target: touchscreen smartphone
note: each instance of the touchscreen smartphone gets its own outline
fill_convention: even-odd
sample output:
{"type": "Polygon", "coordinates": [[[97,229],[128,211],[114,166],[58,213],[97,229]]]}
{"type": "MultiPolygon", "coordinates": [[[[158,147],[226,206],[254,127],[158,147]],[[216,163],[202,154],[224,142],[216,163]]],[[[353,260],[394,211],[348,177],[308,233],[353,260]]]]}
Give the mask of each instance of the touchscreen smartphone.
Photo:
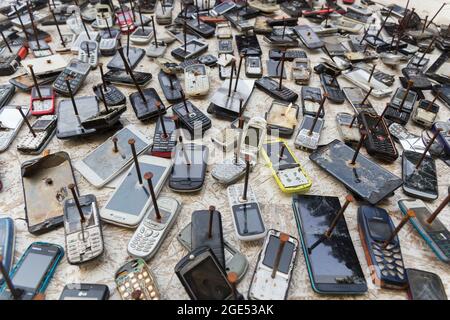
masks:
{"type": "Polygon", "coordinates": [[[132,159],[132,152],[127,140],[134,139],[136,151],[138,155],[148,149],[150,142],[134,125],[129,125],[117,132],[103,143],[80,160],[74,163],[75,168],[92,184],[98,188],[102,187],[114,178],[125,169],[127,165],[131,163],[132,159]],[[114,142],[117,138],[117,151],[115,148],[114,142]]]}
{"type": "Polygon", "coordinates": [[[107,285],[99,284],[75,283],[71,283],[65,285],[63,290],[58,300],[108,300],[110,295],[110,291],[107,285]]]}
{"type": "Polygon", "coordinates": [[[431,272],[409,268],[407,268],[406,271],[407,276],[409,285],[408,290],[408,297],[412,300],[448,300],[446,293],[445,288],[440,277],[436,274],[431,272]]]}
{"type": "Polygon", "coordinates": [[[324,236],[334,218],[341,207],[339,198],[328,196],[294,195],[293,200],[293,208],[295,217],[312,286],[314,291],[321,293],[361,294],[367,292],[367,285],[344,217],[338,220],[336,227],[332,234],[328,237],[324,236]]]}
{"type": "Polygon", "coordinates": [[[438,198],[438,184],[435,160],[430,156],[426,155],[418,169],[416,169],[416,166],[422,156],[421,153],[410,151],[404,151],[402,157],[402,165],[403,189],[407,195],[427,200],[434,200],[438,198]]]}
{"type": "Polygon", "coordinates": [[[78,112],[78,117],[76,114],[71,99],[61,100],[58,105],[57,112],[57,118],[58,116],[56,135],[58,139],[66,139],[91,134],[97,131],[94,129],[86,129],[80,124],[89,118],[97,115],[99,112],[99,105],[96,96],[85,96],[75,98],[74,97],[78,112]]]}

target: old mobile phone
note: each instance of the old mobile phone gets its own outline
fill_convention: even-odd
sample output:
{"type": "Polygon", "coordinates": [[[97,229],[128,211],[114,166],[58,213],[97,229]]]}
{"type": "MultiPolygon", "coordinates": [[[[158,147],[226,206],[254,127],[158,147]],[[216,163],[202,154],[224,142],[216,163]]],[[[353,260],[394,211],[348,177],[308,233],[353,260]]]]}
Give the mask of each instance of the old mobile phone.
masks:
{"type": "Polygon", "coordinates": [[[88,63],[83,62],[77,59],[72,59],[63,71],[58,76],[53,84],[53,87],[56,92],[68,97],[70,93],[66,83],[66,78],[70,83],[71,90],[74,95],[79,90],[90,71],[91,67],[88,63]]]}
{"type": "Polygon", "coordinates": [[[126,98],[124,94],[115,86],[109,83],[106,83],[106,85],[102,84],[100,84],[93,86],[93,91],[99,100],[103,102],[103,95],[104,95],[105,98],[108,106],[112,107],[114,106],[118,106],[122,105],[126,103],[126,98]],[[103,94],[102,94],[101,90],[103,90],[103,94]]]}
{"type": "Polygon", "coordinates": [[[267,69],[267,73],[268,77],[274,78],[278,78],[283,77],[281,78],[286,79],[286,72],[285,68],[281,68],[281,60],[272,60],[270,59],[266,61],[267,69]]]}
{"type": "Polygon", "coordinates": [[[416,199],[402,199],[398,201],[398,205],[403,215],[406,215],[408,210],[413,209],[416,215],[415,217],[410,218],[410,221],[419,234],[426,242],[440,260],[446,263],[450,263],[450,232],[443,222],[442,223],[437,216],[432,223],[427,222],[433,212],[422,200],[416,199]]]}
{"type": "Polygon", "coordinates": [[[10,84],[1,84],[0,87],[0,109],[4,106],[10,101],[13,96],[15,92],[15,85],[11,82],[12,78],[11,80],[10,78],[10,84]]]}
{"type": "Polygon", "coordinates": [[[243,33],[249,33],[247,32],[253,29],[254,29],[255,23],[256,22],[251,19],[245,19],[241,18],[241,14],[246,12],[244,11],[246,10],[233,10],[233,11],[225,13],[224,16],[231,24],[233,26],[239,31],[243,33]]]}
{"type": "Polygon", "coordinates": [[[3,300],[17,299],[24,300],[32,300],[38,294],[44,293],[64,253],[63,248],[56,244],[41,242],[33,242],[26,250],[9,275],[14,287],[14,295],[5,284],[0,289],[0,298],[3,300]]]}
{"type": "Polygon", "coordinates": [[[364,205],[358,208],[357,219],[360,236],[367,262],[371,271],[370,271],[373,282],[383,288],[396,289],[402,289],[407,287],[407,281],[399,239],[397,235],[386,246],[385,243],[391,236],[395,227],[387,211],[380,207],[364,205]]]}
{"type": "Polygon", "coordinates": [[[309,83],[312,71],[309,58],[296,58],[293,62],[292,73],[292,77],[296,84],[304,85],[309,83]]]}
{"type": "Polygon", "coordinates": [[[409,80],[413,81],[413,84],[411,85],[411,89],[415,91],[426,90],[431,90],[433,85],[434,84],[430,81],[425,73],[419,69],[415,68],[403,68],[401,73],[405,76],[404,77],[400,77],[401,84],[406,87],[407,87],[408,83],[409,80]]]}
{"type": "Polygon", "coordinates": [[[411,118],[415,122],[421,126],[427,128],[431,128],[437,117],[439,110],[439,105],[429,100],[421,99],[416,107],[413,112],[411,118]]]}
{"type": "MultiPolygon", "coordinates": [[[[105,81],[120,85],[134,86],[133,80],[129,74],[124,70],[110,70],[105,73],[105,81]]],[[[141,86],[145,86],[149,83],[152,78],[152,74],[150,73],[138,71],[132,71],[138,85],[141,86]]]]}
{"type": "Polygon", "coordinates": [[[198,108],[190,101],[183,100],[185,101],[172,105],[172,110],[175,115],[177,115],[180,121],[187,130],[193,135],[198,132],[195,131],[198,130],[202,133],[212,127],[211,119],[198,108]]]}
{"type": "MultiPolygon", "coordinates": [[[[248,261],[246,257],[225,240],[224,241],[225,267],[225,272],[235,272],[238,277],[238,281],[242,280],[243,276],[244,276],[248,269],[248,261]]],[[[177,239],[189,252],[192,251],[191,226],[191,222],[183,228],[177,236],[177,239]]]]}
{"type": "Polygon", "coordinates": [[[21,46],[17,51],[15,50],[11,54],[5,46],[3,49],[0,49],[0,76],[7,76],[11,75],[15,73],[19,67],[22,60],[27,56],[28,52],[28,48],[25,46],[21,46]]]}
{"type": "Polygon", "coordinates": [[[255,81],[255,85],[264,92],[276,99],[282,101],[293,102],[297,100],[298,94],[292,90],[283,85],[282,85],[280,89],[279,82],[269,77],[265,76],[255,81]]]}
{"type": "Polygon", "coordinates": [[[56,128],[57,118],[55,115],[45,115],[38,118],[31,126],[32,129],[24,136],[18,141],[17,145],[17,149],[22,152],[30,154],[38,154],[42,152],[53,136],[56,128]]]}
{"type": "Polygon", "coordinates": [[[187,41],[186,44],[184,44],[171,51],[171,55],[177,59],[182,61],[184,60],[193,58],[198,56],[204,52],[208,49],[208,44],[204,42],[195,39],[187,41]]]}
{"type": "Polygon", "coordinates": [[[416,53],[416,54],[412,56],[407,65],[406,68],[415,68],[423,71],[428,64],[430,60],[429,58],[422,58],[422,54],[420,54],[416,53]]]}
{"type": "Polygon", "coordinates": [[[399,87],[391,99],[388,109],[385,114],[386,119],[403,124],[403,125],[407,123],[412,112],[414,106],[417,99],[417,93],[414,91],[406,89],[399,87]],[[402,104],[402,108],[400,111],[399,109],[402,104]],[[407,95],[405,99],[406,93],[407,95]]]}
{"type": "Polygon", "coordinates": [[[242,134],[242,138],[240,142],[239,150],[240,154],[244,156],[248,155],[253,163],[256,159],[260,149],[265,139],[267,128],[267,124],[266,120],[260,117],[252,117],[245,125],[242,134]]]}
{"type": "Polygon", "coordinates": [[[215,27],[212,26],[200,20],[198,16],[196,18],[190,19],[186,21],[186,24],[187,28],[191,30],[195,33],[196,33],[205,38],[209,38],[213,36],[215,33],[215,27]]]}
{"type": "Polygon", "coordinates": [[[149,190],[149,186],[141,179],[145,172],[153,172],[153,177],[154,193],[158,195],[164,184],[170,172],[173,163],[167,159],[145,155],[142,155],[137,158],[138,165],[134,164],[127,172],[119,183],[118,186],[107,201],[100,213],[101,218],[106,222],[130,228],[135,228],[142,220],[152,203],[152,199],[149,190]],[[138,175],[138,169],[140,176],[138,175]]]}
{"type": "Polygon", "coordinates": [[[174,163],[169,180],[169,188],[174,191],[179,192],[194,192],[202,189],[204,182],[206,173],[208,154],[208,149],[205,145],[201,145],[193,143],[178,143],[175,149],[174,163]]]}
{"type": "Polygon", "coordinates": [[[380,120],[379,116],[367,113],[363,111],[359,115],[359,119],[363,127],[367,133],[367,138],[363,141],[368,154],[382,161],[388,162],[392,162],[396,160],[399,155],[394,142],[391,136],[386,124],[384,118],[380,120]]]}
{"type": "Polygon", "coordinates": [[[35,116],[44,115],[54,114],[55,110],[55,94],[52,86],[39,86],[38,88],[34,87],[31,90],[31,114],[35,116]]]}
{"type": "Polygon", "coordinates": [[[403,184],[402,179],[398,177],[366,157],[359,152],[356,161],[357,167],[349,164],[354,156],[355,150],[348,146],[338,139],[336,139],[325,146],[318,149],[310,155],[310,159],[321,168],[346,186],[350,191],[371,204],[375,204],[390,195],[403,184]],[[372,181],[368,185],[366,181],[372,181]]]}
{"type": "MultiPolygon", "coordinates": [[[[320,108],[320,104],[322,100],[322,94],[320,88],[306,86],[302,86],[301,90],[302,108],[302,113],[304,116],[309,115],[315,117],[320,108]]],[[[323,118],[325,114],[324,108],[321,109],[319,117],[323,118]]]]}
{"type": "Polygon", "coordinates": [[[158,300],[161,298],[158,286],[155,277],[146,263],[143,259],[138,258],[128,261],[117,270],[115,274],[115,282],[120,295],[123,300],[158,300]]]}
{"type": "Polygon", "coordinates": [[[197,64],[186,67],[184,71],[185,85],[185,91],[188,96],[201,96],[207,94],[209,90],[209,68],[202,64],[197,64]]]}
{"type": "Polygon", "coordinates": [[[299,128],[298,133],[295,139],[294,144],[297,148],[308,150],[313,150],[317,149],[320,138],[321,132],[324,125],[324,119],[318,117],[318,118],[307,115],[305,115],[299,128]]]}
{"type": "Polygon", "coordinates": [[[339,198],[328,196],[304,195],[294,195],[292,204],[294,215],[296,221],[312,287],[315,292],[326,294],[364,294],[367,290],[367,285],[344,217],[340,218],[337,222],[335,231],[328,237],[324,236],[331,223],[341,208],[339,198]]]}
{"type": "Polygon", "coordinates": [[[343,92],[337,80],[337,78],[330,75],[324,72],[323,72],[319,74],[320,80],[320,81],[324,90],[324,92],[328,94],[328,99],[333,102],[338,104],[342,104],[345,100],[345,97],[343,92]]]}
{"type": "MultiPolygon", "coordinates": [[[[15,249],[15,228],[13,219],[9,217],[4,216],[0,216],[0,256],[2,256],[2,260],[3,266],[7,274],[9,274],[11,269],[13,265],[15,249]]],[[[4,282],[3,275],[0,275],[0,286],[2,286],[4,282]]]]}
{"type": "MultiPolygon", "coordinates": [[[[123,51],[124,55],[131,70],[135,68],[143,58],[145,55],[145,50],[141,48],[124,46],[123,51]]],[[[124,61],[118,51],[114,56],[108,63],[106,68],[113,70],[126,70],[125,68],[124,61]]]]}
{"type": "Polygon", "coordinates": [[[344,112],[340,112],[336,114],[337,128],[342,139],[344,143],[351,146],[355,145],[359,142],[361,138],[359,126],[359,122],[356,114],[354,115],[344,112]]]}
{"type": "Polygon", "coordinates": [[[146,88],[142,90],[142,94],[146,97],[144,102],[139,92],[134,92],[129,95],[129,99],[133,108],[134,113],[139,120],[143,121],[151,119],[158,117],[159,112],[166,113],[166,109],[162,101],[157,92],[154,88],[146,88]],[[157,108],[156,104],[160,104],[160,109],[157,108]]]}
{"type": "Polygon", "coordinates": [[[218,53],[221,54],[228,54],[226,53],[232,54],[233,52],[234,51],[232,38],[228,38],[230,39],[218,39],[217,45],[218,47],[218,53]]]}
{"type": "Polygon", "coordinates": [[[192,251],[178,262],[174,269],[177,276],[191,299],[196,300],[229,300],[233,299],[233,288],[229,282],[226,274],[222,266],[215,255],[210,248],[206,246],[202,246],[192,251]]]}
{"type": "Polygon", "coordinates": [[[359,114],[364,111],[371,114],[376,115],[378,115],[377,111],[374,108],[368,99],[365,99],[366,95],[361,88],[357,87],[344,87],[342,89],[344,93],[347,100],[349,101],[355,112],[355,113],[359,114]]]}
{"type": "Polygon", "coordinates": [[[264,143],[262,149],[262,154],[268,165],[277,184],[283,192],[289,193],[300,192],[305,192],[309,190],[312,184],[311,180],[293,152],[289,147],[284,140],[278,139],[270,140],[264,143]]]}
{"type": "Polygon", "coordinates": [[[345,78],[362,89],[367,92],[371,89],[371,95],[378,98],[386,97],[392,93],[392,90],[383,83],[379,81],[375,78],[370,77],[371,72],[360,68],[354,67],[353,69],[345,71],[342,74],[345,78]]]}
{"type": "Polygon", "coordinates": [[[411,196],[429,201],[434,200],[438,198],[438,188],[436,166],[434,159],[430,155],[425,155],[423,160],[418,168],[416,170],[416,166],[422,156],[422,153],[411,151],[404,151],[402,155],[402,169],[403,189],[406,194],[411,196]]]}
{"type": "Polygon", "coordinates": [[[268,232],[258,259],[248,292],[248,298],[251,300],[283,300],[287,298],[289,288],[296,259],[298,244],[298,240],[290,235],[271,229],[268,232]]]}
{"type": "Polygon", "coordinates": [[[65,285],[58,300],[108,300],[110,295],[109,287],[107,285],[99,284],[77,283],[71,283],[65,285]]]}
{"type": "Polygon", "coordinates": [[[147,44],[152,39],[153,35],[153,31],[152,27],[144,26],[143,27],[139,27],[134,30],[131,34],[130,37],[130,41],[136,44],[141,45],[147,44]]]}
{"type": "Polygon", "coordinates": [[[251,77],[260,78],[262,75],[263,71],[262,67],[261,58],[260,56],[247,56],[245,60],[245,69],[246,75],[247,77],[251,77]]]}
{"type": "MultiPolygon", "coordinates": [[[[24,121],[24,120],[16,106],[12,105],[7,105],[0,109],[0,153],[6,150],[14,139],[19,131],[24,121]]],[[[29,106],[21,106],[22,110],[25,115],[28,115],[29,110],[29,106]]]]}
{"type": "Polygon", "coordinates": [[[299,25],[294,28],[294,32],[297,34],[300,39],[308,49],[316,49],[321,48],[324,44],[322,41],[312,29],[310,26],[306,25],[299,25]]]}
{"type": "Polygon", "coordinates": [[[96,41],[99,39],[100,35],[100,33],[96,31],[90,31],[89,33],[89,37],[85,30],[78,34],[78,35],[74,40],[71,45],[71,49],[72,53],[77,54],[80,48],[80,46],[83,41],[87,41],[91,40],[96,41]]]}
{"type": "Polygon", "coordinates": [[[71,264],[81,264],[92,260],[102,255],[104,249],[102,229],[97,202],[96,197],[91,194],[79,196],[75,199],[67,199],[64,203],[64,208],[63,210],[66,250],[68,262],[71,264]]]}
{"type": "Polygon", "coordinates": [[[35,58],[46,57],[51,56],[53,53],[50,47],[46,41],[42,40],[34,40],[28,42],[29,49],[30,49],[32,53],[35,58]]]}
{"type": "Polygon", "coordinates": [[[99,44],[99,49],[102,56],[114,56],[117,50],[118,40],[120,36],[120,31],[118,30],[111,30],[111,32],[115,32],[116,33],[112,33],[112,37],[108,34],[104,34],[101,38],[99,44]]]}
{"type": "Polygon", "coordinates": [[[78,53],[78,59],[81,61],[90,65],[92,69],[96,68],[98,64],[99,50],[99,46],[97,42],[95,41],[83,41],[80,45],[80,47],[78,53]]]}
{"type": "Polygon", "coordinates": [[[171,74],[164,72],[162,69],[158,74],[158,78],[160,86],[162,90],[167,101],[171,103],[175,103],[180,102],[183,98],[181,93],[182,87],[180,82],[176,74],[171,74]]]}
{"type": "Polygon", "coordinates": [[[217,259],[222,269],[225,270],[225,259],[224,246],[222,222],[221,214],[214,206],[210,206],[208,210],[197,210],[192,213],[191,224],[191,241],[192,251],[205,246],[209,248],[217,259]]]}
{"type": "Polygon", "coordinates": [[[177,137],[176,126],[175,122],[172,117],[164,116],[159,118],[156,124],[154,133],[153,138],[153,142],[150,153],[153,156],[161,157],[166,158],[171,158],[173,154],[173,150],[177,143],[177,137]],[[164,125],[164,130],[162,129],[164,125]],[[163,121],[163,124],[160,122],[163,121]]]}
{"type": "Polygon", "coordinates": [[[442,129],[438,134],[437,139],[442,146],[443,146],[444,152],[448,155],[450,155],[450,121],[448,120],[447,122],[441,121],[436,121],[433,125],[431,130],[434,134],[437,130],[442,129]]]}
{"type": "Polygon", "coordinates": [[[406,268],[406,273],[408,280],[408,295],[409,299],[414,300],[448,300],[446,293],[445,288],[440,277],[435,273],[410,268],[406,268]]]}
{"type": "Polygon", "coordinates": [[[211,11],[211,14],[214,16],[220,16],[236,7],[236,4],[233,2],[222,2],[215,6],[214,7],[211,11]]]}
{"type": "Polygon", "coordinates": [[[154,256],[168,234],[178,215],[181,209],[181,204],[175,199],[168,197],[159,197],[157,201],[157,214],[154,206],[147,212],[142,221],[129,241],[127,250],[130,255],[136,258],[140,258],[147,260],[154,256]],[[159,220],[157,215],[161,215],[160,216],[159,220]]]}
{"type": "Polygon", "coordinates": [[[99,104],[96,96],[84,96],[80,97],[74,98],[75,104],[83,107],[77,107],[78,115],[75,112],[73,99],[61,100],[58,105],[57,112],[57,119],[58,117],[56,135],[58,139],[66,139],[79,137],[92,134],[96,132],[96,129],[88,129],[83,127],[82,123],[86,120],[98,114],[99,112],[99,104]]]}
{"type": "Polygon", "coordinates": [[[265,115],[265,117],[267,124],[267,133],[277,135],[281,137],[289,137],[293,134],[298,121],[299,106],[295,104],[291,103],[287,103],[279,101],[274,100],[265,115]]]}
{"type": "Polygon", "coordinates": [[[262,55],[262,51],[257,38],[256,35],[252,34],[244,34],[240,35],[235,35],[235,39],[238,51],[240,55],[242,54],[245,56],[255,55],[260,56],[262,55]]]}

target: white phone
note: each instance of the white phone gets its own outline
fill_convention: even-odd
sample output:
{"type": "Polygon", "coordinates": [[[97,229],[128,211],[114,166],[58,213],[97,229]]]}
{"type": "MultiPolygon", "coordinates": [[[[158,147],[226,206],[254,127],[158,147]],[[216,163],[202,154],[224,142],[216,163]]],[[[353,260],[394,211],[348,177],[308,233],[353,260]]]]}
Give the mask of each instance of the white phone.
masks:
{"type": "Polygon", "coordinates": [[[192,96],[201,96],[207,94],[209,90],[209,68],[202,64],[195,64],[185,68],[184,74],[185,76],[185,90],[187,95],[192,96]]]}
{"type": "MultiPolygon", "coordinates": [[[[147,182],[142,177],[142,185],[138,180],[136,165],[132,165],[102,209],[100,215],[103,221],[129,228],[134,228],[140,223],[152,204],[151,193],[147,182]]],[[[141,177],[147,172],[153,173],[153,178],[152,180],[156,196],[158,195],[171,171],[172,165],[172,160],[145,155],[138,156],[139,169],[141,173],[141,177]]]]}
{"type": "Polygon", "coordinates": [[[135,142],[136,151],[138,155],[148,149],[151,143],[134,125],[128,125],[119,131],[83,158],[75,163],[75,168],[93,185],[98,188],[102,187],[118,175],[127,166],[132,162],[132,153],[127,141],[134,138],[135,142]],[[115,148],[114,138],[117,138],[117,152],[115,148]]]}
{"type": "MultiPolygon", "coordinates": [[[[24,120],[16,106],[11,105],[5,106],[0,110],[0,153],[6,150],[16,136],[22,125],[24,120]]],[[[21,106],[23,113],[28,116],[30,108],[27,106],[21,106]]]]}
{"type": "Polygon", "coordinates": [[[255,162],[259,151],[265,139],[267,128],[267,124],[266,120],[260,117],[252,117],[245,125],[240,145],[239,153],[244,159],[246,155],[250,156],[251,162],[255,162]]]}

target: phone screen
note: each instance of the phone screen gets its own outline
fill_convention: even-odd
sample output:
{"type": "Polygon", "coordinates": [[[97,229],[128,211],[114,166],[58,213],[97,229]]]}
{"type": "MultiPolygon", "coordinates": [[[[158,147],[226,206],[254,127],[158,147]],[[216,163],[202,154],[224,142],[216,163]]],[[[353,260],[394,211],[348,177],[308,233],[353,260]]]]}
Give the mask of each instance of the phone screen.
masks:
{"type": "Polygon", "coordinates": [[[409,285],[409,289],[413,299],[416,300],[447,300],[447,296],[443,287],[443,284],[439,276],[433,273],[412,269],[407,269],[407,274],[409,285]]]}
{"type": "Polygon", "coordinates": [[[422,155],[416,152],[411,152],[405,151],[403,154],[403,168],[404,172],[403,173],[404,187],[405,187],[420,191],[428,194],[437,195],[438,190],[437,189],[438,187],[435,162],[430,156],[425,156],[424,160],[418,170],[416,170],[416,166],[418,162],[422,155]]]}
{"type": "Polygon", "coordinates": [[[295,164],[296,162],[291,153],[286,149],[284,149],[282,157],[280,157],[280,153],[282,145],[284,145],[284,142],[275,142],[277,143],[263,144],[263,147],[266,152],[266,153],[270,159],[271,164],[272,163],[273,167],[278,167],[291,164],[295,164]]]}
{"type": "MultiPolygon", "coordinates": [[[[278,250],[280,244],[279,237],[271,235],[265,251],[264,258],[262,263],[268,267],[273,269],[278,250]]],[[[291,241],[286,242],[282,252],[280,261],[278,271],[288,275],[290,265],[291,265],[293,255],[295,250],[295,246],[291,241]]]]}
{"type": "MultiPolygon", "coordinates": [[[[23,121],[23,118],[18,110],[14,107],[4,107],[4,108],[0,110],[0,124],[2,128],[12,129],[13,130],[17,128],[23,121]]],[[[27,113],[28,108],[27,110],[23,110],[26,115],[27,113]]]]}
{"type": "Polygon", "coordinates": [[[341,206],[338,197],[310,196],[299,196],[294,197],[295,212],[297,223],[301,222],[301,233],[304,240],[304,244],[308,249],[308,259],[310,263],[314,279],[316,283],[333,284],[339,284],[342,278],[347,279],[355,284],[360,284],[365,283],[364,276],[351,239],[346,222],[344,217],[340,219],[330,237],[324,237],[325,232],[336,215],[341,206]]]}
{"type": "Polygon", "coordinates": [[[177,145],[177,155],[176,153],[173,169],[171,179],[203,179],[205,174],[206,165],[204,157],[205,153],[203,150],[203,146],[199,145],[191,145],[183,144],[186,151],[187,159],[182,150],[181,145],[177,145]],[[189,160],[190,165],[187,164],[189,160]]]}
{"type": "Polygon", "coordinates": [[[376,239],[380,241],[384,241],[388,240],[391,235],[393,231],[389,223],[375,219],[369,219],[368,222],[369,231],[372,238],[376,239]]]}
{"type": "Polygon", "coordinates": [[[218,265],[214,262],[212,257],[209,256],[183,275],[196,298],[200,300],[224,300],[232,294],[232,291],[228,283],[220,270],[218,265]]]}
{"type": "MultiPolygon", "coordinates": [[[[139,215],[151,197],[147,182],[144,180],[142,186],[139,182],[135,166],[133,166],[121,184],[116,190],[112,198],[107,202],[106,209],[125,213],[130,215],[137,216],[139,215]]],[[[146,172],[151,172],[154,174],[152,181],[155,188],[161,179],[167,167],[165,167],[143,162],[139,162],[140,169],[142,174],[146,172]]]]}
{"type": "Polygon", "coordinates": [[[256,203],[249,203],[245,204],[232,206],[232,210],[238,233],[242,236],[247,236],[264,233],[265,228],[261,216],[256,203]]]}
{"type": "MultiPolygon", "coordinates": [[[[67,233],[72,233],[81,231],[81,218],[78,210],[74,202],[72,201],[66,206],[65,215],[65,225],[67,233]]],[[[95,220],[94,216],[95,204],[94,202],[89,202],[84,204],[81,204],[81,208],[85,219],[86,219],[83,224],[83,228],[87,228],[95,225],[95,220]]],[[[79,201],[82,201],[81,197],[79,201]]]]}
{"type": "Polygon", "coordinates": [[[95,96],[79,97],[75,98],[77,109],[79,116],[76,116],[71,99],[61,100],[58,106],[58,111],[57,132],[62,136],[68,135],[72,135],[87,133],[96,131],[93,129],[84,129],[81,123],[90,117],[97,115],[99,109],[98,102],[95,96]]]}

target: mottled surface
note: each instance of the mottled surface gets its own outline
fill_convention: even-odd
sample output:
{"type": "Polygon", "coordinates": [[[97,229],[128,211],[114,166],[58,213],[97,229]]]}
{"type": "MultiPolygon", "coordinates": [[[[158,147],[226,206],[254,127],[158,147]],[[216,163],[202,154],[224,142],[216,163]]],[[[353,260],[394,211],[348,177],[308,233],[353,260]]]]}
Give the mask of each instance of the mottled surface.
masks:
{"type": "MultiPolygon", "coordinates": [[[[194,194],[175,194],[165,186],[161,194],[178,198],[183,204],[182,211],[169,235],[154,258],[148,263],[155,274],[163,299],[185,299],[187,295],[173,271],[174,265],[187,253],[175,238],[177,234],[190,220],[192,211],[214,205],[222,214],[225,239],[246,254],[251,266],[238,289],[246,293],[256,263],[261,243],[249,243],[239,242],[234,233],[225,187],[217,183],[210,175],[211,165],[208,170],[206,182],[201,192],[194,194]]],[[[80,266],[70,266],[64,258],[47,290],[47,298],[52,299],[58,298],[64,285],[70,282],[108,283],[114,299],[118,298],[113,279],[114,273],[127,259],[126,246],[134,230],[104,224],[103,228],[106,251],[100,259],[80,266]]],[[[64,245],[64,233],[62,228],[37,237],[28,233],[25,222],[19,219],[24,218],[24,210],[20,171],[20,163],[35,157],[20,154],[16,149],[17,138],[5,153],[0,154],[0,176],[5,188],[0,194],[0,212],[16,219],[17,238],[16,243],[16,261],[32,241],[46,241],[64,245]]],[[[266,227],[278,229],[298,237],[297,230],[291,207],[291,196],[281,193],[265,164],[259,163],[250,177],[250,182],[260,202],[266,227]]],[[[400,238],[406,267],[416,268],[434,272],[440,275],[450,296],[450,276],[449,267],[438,260],[426,244],[408,223],[400,233],[400,238]]],[[[381,290],[372,286],[368,278],[370,288],[367,294],[356,297],[349,296],[341,297],[317,295],[311,289],[303,254],[299,251],[288,297],[292,299],[332,299],[337,298],[356,299],[406,299],[405,291],[381,290]]],[[[313,180],[313,185],[309,193],[319,195],[336,195],[342,200],[346,193],[345,188],[321,170],[309,160],[308,153],[293,149],[293,138],[287,141],[313,180]]],[[[100,135],[84,139],[64,141],[53,138],[48,147],[52,153],[62,149],[69,153],[73,161],[80,159],[104,141],[108,135],[100,135]]],[[[337,112],[353,112],[348,102],[341,105],[327,103],[325,107],[325,125],[321,143],[326,143],[338,137],[335,118],[337,112]]],[[[367,265],[356,226],[356,216],[357,204],[351,204],[345,214],[357,253],[366,277],[368,277],[367,265]]],[[[244,115],[251,116],[262,115],[269,109],[272,99],[255,88],[244,115]]],[[[436,163],[438,171],[439,199],[429,204],[433,210],[448,192],[450,168],[438,159],[436,163]]],[[[97,190],[78,173],[74,172],[82,194],[94,193],[102,207],[112,191],[106,188],[97,190]]],[[[396,201],[405,197],[400,188],[394,196],[382,202],[381,206],[389,211],[395,224],[399,223],[401,215],[396,201]]],[[[211,71],[211,88],[208,96],[202,99],[193,99],[193,103],[206,112],[208,101],[221,82],[218,76],[218,69],[214,67],[211,71]]],[[[148,87],[154,87],[163,98],[157,78],[158,66],[146,56],[135,70],[151,71],[154,78],[148,87]]],[[[130,122],[137,125],[142,132],[151,138],[154,130],[154,123],[144,124],[137,120],[129,103],[124,117],[130,122]]],[[[206,132],[205,142],[210,148],[212,156],[220,158],[218,150],[211,142],[210,137],[218,129],[229,126],[229,122],[213,119],[213,128],[206,132]]],[[[441,4],[440,0],[422,2],[415,0],[410,3],[422,14],[422,7],[431,16],[441,4]]],[[[101,80],[98,69],[91,72],[78,96],[92,94],[92,86],[101,80]]],[[[288,80],[283,83],[300,94],[300,87],[291,81],[292,62],[286,62],[288,80]]],[[[401,158],[395,162],[382,167],[401,176],[401,158]]],[[[26,94],[17,93],[11,103],[29,104],[29,98],[26,94]]],[[[380,114],[388,99],[369,99],[380,114]]],[[[449,109],[438,102],[441,108],[438,120],[447,120],[450,116],[449,109]]],[[[317,64],[323,54],[307,50],[313,66],[317,64]]],[[[448,206],[439,218],[448,226],[450,221],[448,206]]],[[[216,39],[208,40],[210,53],[217,54],[216,39]]],[[[267,59],[269,46],[258,36],[264,53],[263,60],[267,59]]],[[[377,68],[399,75],[401,70],[391,70],[378,61],[377,68]]],[[[441,14],[438,20],[442,23],[448,23],[448,7],[441,14]]],[[[406,127],[414,133],[420,133],[421,129],[410,122],[406,127]]],[[[318,75],[313,73],[310,85],[320,86],[318,75]]],[[[349,82],[339,77],[340,86],[352,86],[349,82]]],[[[22,137],[28,129],[24,126],[17,137],[22,137]]],[[[432,62],[440,52],[434,50],[432,62]]],[[[169,51],[179,44],[170,44],[169,51]]],[[[8,78],[2,77],[0,83],[6,82],[8,78]]],[[[52,30],[52,34],[56,40],[56,30],[52,30]]],[[[397,78],[393,88],[400,84],[397,78]]],[[[51,31],[51,26],[42,28],[51,31]]],[[[102,58],[103,63],[111,58],[102,58]]],[[[178,13],[179,5],[177,0],[176,10],[178,13]]],[[[342,41],[335,38],[329,41],[342,41]]],[[[73,56],[65,55],[66,60],[73,56]]],[[[125,93],[129,88],[122,87],[125,93]]],[[[426,92],[427,99],[432,96],[426,92]]],[[[63,32],[68,27],[62,26],[63,32]]]]}

